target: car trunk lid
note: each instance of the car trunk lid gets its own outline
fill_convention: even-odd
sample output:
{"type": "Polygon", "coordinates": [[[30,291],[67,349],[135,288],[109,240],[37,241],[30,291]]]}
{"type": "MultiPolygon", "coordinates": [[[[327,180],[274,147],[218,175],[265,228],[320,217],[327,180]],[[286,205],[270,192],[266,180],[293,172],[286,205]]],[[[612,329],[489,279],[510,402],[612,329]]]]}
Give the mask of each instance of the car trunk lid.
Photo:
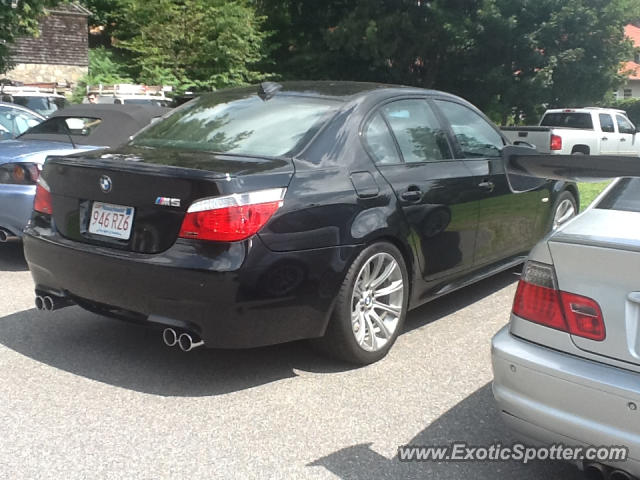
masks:
{"type": "Polygon", "coordinates": [[[604,341],[595,341],[573,335],[572,340],[579,349],[601,356],[605,363],[607,358],[640,366],[640,212],[591,209],[551,237],[548,243],[557,276],[558,288],[562,291],[585,296],[597,301],[602,311],[606,332],[604,341]]]}
{"type": "Polygon", "coordinates": [[[165,250],[175,243],[186,211],[193,202],[205,198],[287,186],[294,171],[292,160],[285,158],[266,158],[151,148],[127,148],[117,152],[89,154],[66,157],[50,157],[44,166],[43,177],[51,189],[55,227],[62,236],[80,242],[106,246],[141,253],[157,253],[165,250]],[[98,234],[89,227],[91,216],[112,206],[123,214],[131,214],[132,223],[128,238],[119,238],[98,234]]]}

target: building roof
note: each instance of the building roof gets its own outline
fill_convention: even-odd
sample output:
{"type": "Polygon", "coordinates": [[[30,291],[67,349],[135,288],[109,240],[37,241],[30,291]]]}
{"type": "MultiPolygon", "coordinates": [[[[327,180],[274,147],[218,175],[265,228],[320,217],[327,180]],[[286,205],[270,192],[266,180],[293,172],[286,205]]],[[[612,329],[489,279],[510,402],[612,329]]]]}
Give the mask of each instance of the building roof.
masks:
{"type": "Polygon", "coordinates": [[[77,3],[68,3],[60,4],[55,7],[46,9],[47,13],[52,13],[65,14],[86,16],[87,17],[92,15],[92,12],[77,3]]]}
{"type": "MultiPolygon", "coordinates": [[[[628,77],[629,80],[640,80],[640,64],[633,61],[627,61],[629,62],[624,62],[620,70],[620,73],[628,77]]],[[[625,26],[624,30],[625,36],[633,42],[634,46],[640,48],[640,28],[634,25],[630,24],[625,26]]]]}

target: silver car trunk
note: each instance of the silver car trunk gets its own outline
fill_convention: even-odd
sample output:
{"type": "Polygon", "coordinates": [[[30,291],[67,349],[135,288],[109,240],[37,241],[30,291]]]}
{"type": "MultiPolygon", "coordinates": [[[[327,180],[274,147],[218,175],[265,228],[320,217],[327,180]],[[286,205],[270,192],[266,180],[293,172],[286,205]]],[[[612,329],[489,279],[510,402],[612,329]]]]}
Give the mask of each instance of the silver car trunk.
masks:
{"type": "Polygon", "coordinates": [[[640,213],[629,211],[590,209],[551,237],[548,243],[555,269],[560,290],[590,297],[600,305],[606,329],[606,338],[599,342],[572,335],[573,342],[579,349],[601,355],[606,363],[606,357],[640,366],[640,213]]]}

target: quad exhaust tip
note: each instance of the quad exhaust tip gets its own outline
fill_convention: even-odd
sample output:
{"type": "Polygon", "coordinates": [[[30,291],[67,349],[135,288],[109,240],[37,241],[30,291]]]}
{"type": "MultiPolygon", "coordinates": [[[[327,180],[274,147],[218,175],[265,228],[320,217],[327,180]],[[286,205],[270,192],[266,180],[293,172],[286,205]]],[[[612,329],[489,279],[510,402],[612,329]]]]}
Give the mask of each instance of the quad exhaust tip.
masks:
{"type": "Polygon", "coordinates": [[[163,341],[167,346],[172,347],[178,345],[182,351],[187,352],[204,345],[203,341],[198,339],[189,333],[183,333],[179,334],[172,328],[165,328],[163,332],[163,341]]]}
{"type": "Polygon", "coordinates": [[[0,229],[0,243],[5,243],[14,238],[15,238],[15,236],[6,230],[0,229]]]}
{"type": "Polygon", "coordinates": [[[634,476],[625,471],[618,469],[614,469],[599,463],[591,463],[584,466],[584,477],[588,480],[637,480],[634,476]]]}
{"type": "Polygon", "coordinates": [[[37,310],[44,311],[52,311],[66,307],[71,305],[72,303],[68,298],[51,295],[44,295],[36,294],[35,301],[35,306],[37,310]]]}

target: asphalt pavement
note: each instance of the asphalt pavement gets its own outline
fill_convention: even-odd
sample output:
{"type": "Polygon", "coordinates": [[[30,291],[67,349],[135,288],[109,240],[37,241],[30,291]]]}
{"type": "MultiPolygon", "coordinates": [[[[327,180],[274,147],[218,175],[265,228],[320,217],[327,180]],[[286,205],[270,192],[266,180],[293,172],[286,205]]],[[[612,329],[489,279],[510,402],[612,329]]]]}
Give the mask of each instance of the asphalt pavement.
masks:
{"type": "Polygon", "coordinates": [[[491,394],[490,338],[507,322],[517,279],[517,270],[511,270],[432,302],[409,313],[404,332],[384,361],[359,369],[318,356],[304,341],[253,350],[196,350],[187,354],[163,346],[160,330],[111,320],[71,307],[50,313],[37,312],[33,305],[33,285],[19,244],[1,244],[0,255],[0,479],[139,479],[290,478],[367,480],[376,479],[581,479],[576,467],[564,463],[540,462],[524,465],[514,462],[404,463],[397,460],[398,447],[406,444],[426,446],[465,442],[471,445],[509,444],[514,441],[501,421],[491,394]]]}

